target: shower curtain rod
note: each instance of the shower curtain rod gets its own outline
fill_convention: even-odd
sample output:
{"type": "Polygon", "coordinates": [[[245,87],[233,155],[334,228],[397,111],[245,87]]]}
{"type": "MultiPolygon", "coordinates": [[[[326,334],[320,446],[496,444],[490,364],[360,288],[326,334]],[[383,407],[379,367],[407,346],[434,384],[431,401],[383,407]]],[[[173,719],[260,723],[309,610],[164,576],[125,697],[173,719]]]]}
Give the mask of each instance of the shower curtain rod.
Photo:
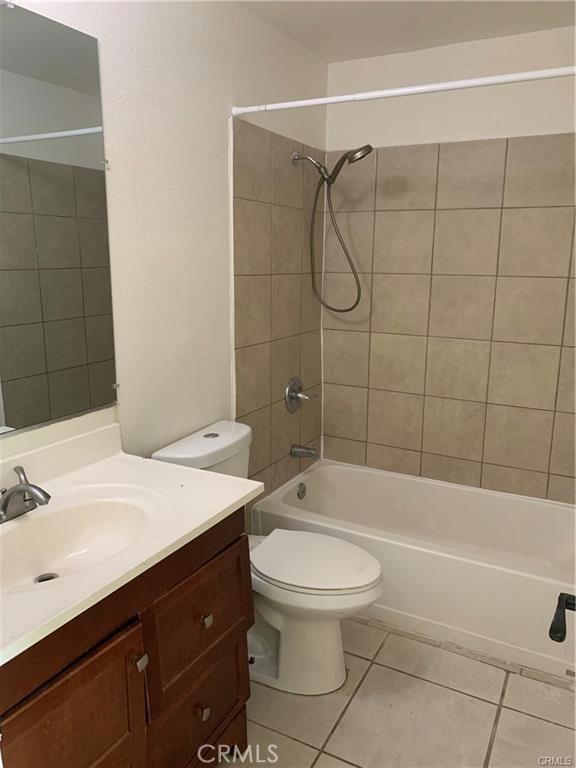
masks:
{"type": "Polygon", "coordinates": [[[315,106],[382,99],[420,94],[442,92],[471,88],[571,76],[576,75],[576,66],[567,66],[555,68],[481,77],[461,80],[393,88],[383,90],[362,92],[344,95],[324,97],[243,107],[232,107],[232,115],[237,116],[245,114],[315,106]]]}
{"type": "Polygon", "coordinates": [[[93,127],[71,130],[27,135],[5,138],[0,138],[0,144],[20,143],[21,142],[45,140],[102,133],[104,129],[100,126],[93,127]]]}

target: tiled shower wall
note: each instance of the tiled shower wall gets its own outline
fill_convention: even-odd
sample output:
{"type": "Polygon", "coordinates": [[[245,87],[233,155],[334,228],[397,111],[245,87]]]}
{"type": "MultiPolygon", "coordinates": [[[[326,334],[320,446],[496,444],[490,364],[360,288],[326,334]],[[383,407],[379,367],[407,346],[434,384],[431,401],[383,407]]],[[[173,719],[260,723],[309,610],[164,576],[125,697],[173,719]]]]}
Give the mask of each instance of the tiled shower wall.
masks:
{"type": "Polygon", "coordinates": [[[43,422],[107,404],[115,400],[113,385],[115,380],[104,172],[0,154],[0,376],[6,424],[15,428],[43,422]]]}
{"type": "MultiPolygon", "coordinates": [[[[380,149],[342,171],[333,194],[340,224],[362,274],[363,302],[349,316],[323,312],[324,416],[324,451],[329,458],[469,485],[566,501],[574,496],[574,135],[554,135],[380,149]]],[[[353,282],[328,228],[325,257],[325,296],[341,306],[354,297],[353,282]]],[[[331,165],[340,153],[328,157],[331,165]]]]}
{"type": "MultiPolygon", "coordinates": [[[[300,164],[293,165],[290,158],[293,151],[303,152],[302,145],[237,119],[234,125],[234,240],[236,395],[237,420],[250,425],[253,431],[249,475],[263,481],[269,491],[281,485],[300,471],[300,461],[289,456],[290,445],[301,443],[320,447],[321,419],[321,385],[320,308],[311,293],[308,254],[304,244],[308,229],[313,196],[317,178],[300,164]],[[294,414],[289,413],[284,404],[284,389],[293,375],[301,377],[306,392],[316,398],[307,402],[294,414]]],[[[318,224],[318,247],[321,252],[322,215],[318,224]]],[[[314,149],[306,148],[307,152],[318,154],[314,149]]]]}

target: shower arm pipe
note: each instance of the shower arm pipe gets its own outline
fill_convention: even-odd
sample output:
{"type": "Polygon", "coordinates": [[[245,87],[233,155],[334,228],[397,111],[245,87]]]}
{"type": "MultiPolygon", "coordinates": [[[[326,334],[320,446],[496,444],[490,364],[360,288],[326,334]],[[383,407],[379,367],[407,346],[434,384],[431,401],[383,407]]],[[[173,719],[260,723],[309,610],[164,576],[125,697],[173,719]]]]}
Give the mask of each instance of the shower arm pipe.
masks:
{"type": "Polygon", "coordinates": [[[381,90],[361,92],[350,94],[274,103],[243,107],[232,107],[232,116],[255,113],[343,103],[367,101],[430,93],[434,93],[497,85],[565,77],[576,76],[576,66],[561,67],[466,79],[460,80],[392,88],[381,90]]]}
{"type": "Polygon", "coordinates": [[[99,134],[103,132],[103,128],[99,126],[70,130],[33,134],[19,136],[6,138],[0,138],[0,144],[6,144],[56,139],[95,134],[99,134]]]}

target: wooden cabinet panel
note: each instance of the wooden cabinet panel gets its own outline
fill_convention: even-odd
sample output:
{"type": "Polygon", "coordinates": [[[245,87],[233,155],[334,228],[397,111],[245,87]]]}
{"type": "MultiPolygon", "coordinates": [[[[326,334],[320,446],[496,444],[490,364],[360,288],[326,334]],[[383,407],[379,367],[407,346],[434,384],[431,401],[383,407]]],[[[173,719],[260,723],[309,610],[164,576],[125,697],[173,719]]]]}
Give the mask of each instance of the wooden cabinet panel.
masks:
{"type": "Polygon", "coordinates": [[[142,627],[138,625],[126,630],[62,674],[6,715],[2,721],[2,754],[5,768],[113,768],[144,768],[147,764],[145,709],[145,676],[136,669],[136,660],[144,655],[142,627]]]}
{"type": "Polygon", "coordinates": [[[249,684],[246,634],[241,632],[234,638],[220,644],[221,656],[198,677],[194,685],[185,696],[153,721],[149,727],[149,753],[153,768],[183,768],[196,761],[198,748],[205,743],[213,743],[213,735],[220,732],[243,707],[249,694],[249,684]]]}
{"type": "MultiPolygon", "coordinates": [[[[242,753],[247,749],[247,722],[246,707],[243,707],[234,717],[231,722],[211,736],[208,742],[213,748],[204,750],[201,756],[202,760],[197,756],[185,768],[202,768],[207,765],[216,766],[221,764],[226,765],[226,759],[219,761],[219,757],[218,746],[220,745],[230,750],[228,762],[232,763],[232,759],[235,754],[234,749],[236,748],[242,753]]],[[[244,765],[250,765],[252,761],[248,760],[244,765]]]]}
{"type": "Polygon", "coordinates": [[[150,706],[153,717],[183,695],[204,668],[212,663],[218,643],[242,629],[246,631],[253,621],[248,542],[244,536],[187,579],[154,602],[143,615],[145,642],[151,661],[148,676],[150,706]]]}

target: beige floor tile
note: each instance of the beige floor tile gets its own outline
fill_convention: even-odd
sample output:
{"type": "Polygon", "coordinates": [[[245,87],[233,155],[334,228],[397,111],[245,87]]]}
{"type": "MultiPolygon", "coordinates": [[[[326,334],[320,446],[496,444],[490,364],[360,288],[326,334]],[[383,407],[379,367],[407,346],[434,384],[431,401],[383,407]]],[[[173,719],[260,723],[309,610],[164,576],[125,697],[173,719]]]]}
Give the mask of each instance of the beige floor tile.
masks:
{"type": "Polygon", "coordinates": [[[342,630],[343,643],[345,651],[372,660],[388,635],[385,631],[354,621],[345,620],[341,622],[342,630]]]}
{"type": "Polygon", "coordinates": [[[482,663],[452,652],[404,637],[391,635],[376,658],[377,662],[417,676],[493,702],[498,702],[501,694],[505,674],[503,670],[482,663]]]}
{"type": "Polygon", "coordinates": [[[575,696],[571,691],[518,675],[513,675],[509,678],[504,701],[504,706],[537,716],[561,725],[575,727],[575,696]]]}
{"type": "Polygon", "coordinates": [[[263,764],[273,765],[277,768],[310,768],[317,754],[316,750],[282,735],[270,730],[255,723],[248,722],[248,742],[250,749],[250,759],[244,763],[248,765],[263,764]],[[271,762],[276,755],[278,761],[271,762]]]}
{"type": "Polygon", "coordinates": [[[287,693],[258,684],[253,683],[251,687],[251,697],[248,703],[248,716],[250,720],[301,740],[313,746],[320,747],[332,729],[359,682],[368,665],[368,661],[352,656],[346,656],[346,663],[348,674],[346,682],[338,691],[322,696],[303,696],[287,693]]]}
{"type": "Polygon", "coordinates": [[[328,752],[368,768],[468,768],[481,766],[487,749],[496,710],[495,706],[402,673],[375,665],[371,669],[326,747],[328,752]]]}
{"type": "Polygon", "coordinates": [[[490,768],[529,768],[539,765],[538,758],[546,756],[571,757],[572,762],[565,762],[564,765],[574,765],[574,734],[571,730],[535,719],[529,716],[503,709],[501,714],[489,764],[490,768]]]}
{"type": "Polygon", "coordinates": [[[350,763],[346,763],[330,755],[323,753],[315,765],[315,768],[349,768],[350,763]]]}

